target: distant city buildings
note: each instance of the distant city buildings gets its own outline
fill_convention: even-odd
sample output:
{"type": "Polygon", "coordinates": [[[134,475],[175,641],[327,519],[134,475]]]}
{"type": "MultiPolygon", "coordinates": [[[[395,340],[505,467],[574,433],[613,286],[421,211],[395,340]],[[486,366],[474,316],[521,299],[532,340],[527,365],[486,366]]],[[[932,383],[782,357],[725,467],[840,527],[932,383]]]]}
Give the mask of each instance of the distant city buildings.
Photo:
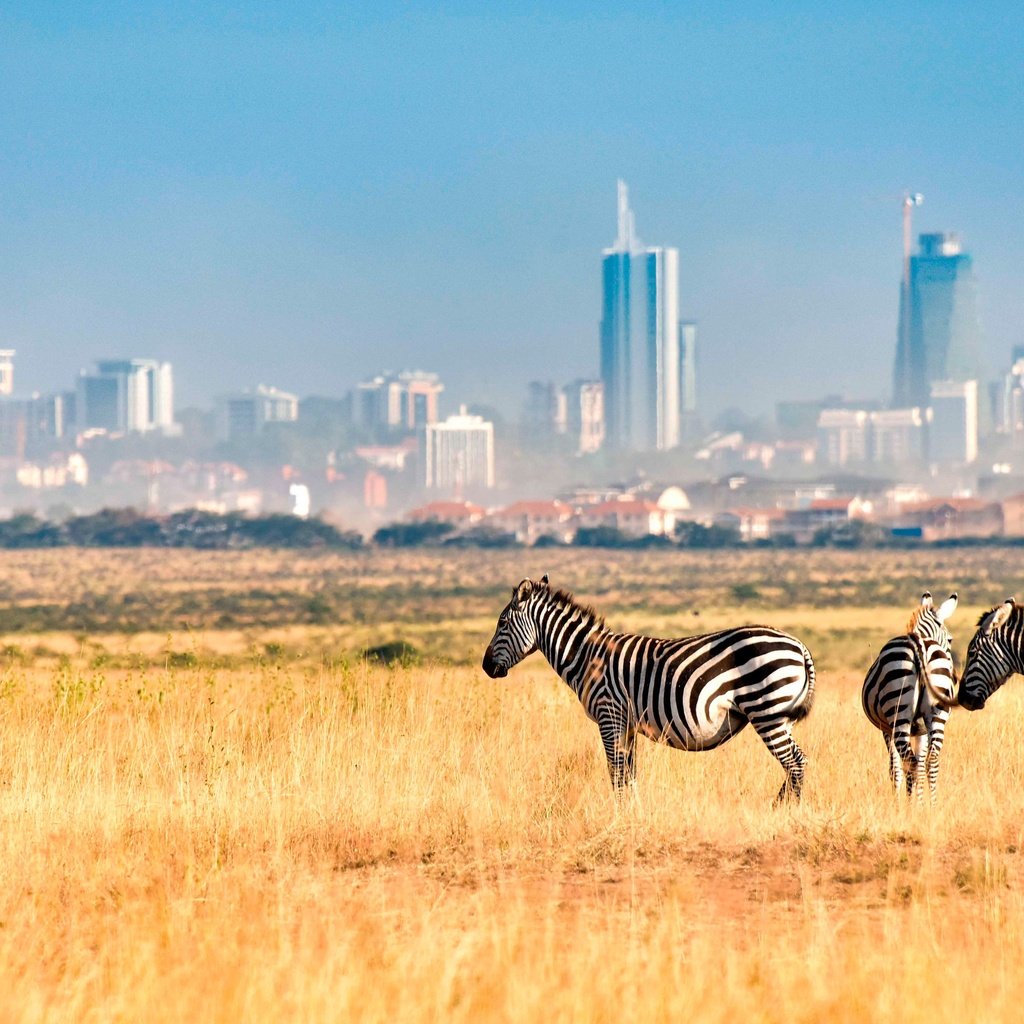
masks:
{"type": "Polygon", "coordinates": [[[984,379],[979,325],[976,308],[976,286],[971,255],[963,252],[958,236],[948,233],[932,233],[919,235],[919,251],[909,258],[908,279],[902,301],[893,384],[893,406],[898,407],[928,406],[932,384],[937,381],[979,381],[984,379]]]}
{"type": "Polygon", "coordinates": [[[1019,446],[1024,442],[1024,346],[1014,347],[1010,370],[1004,375],[997,389],[995,399],[996,417],[996,430],[1007,436],[1014,445],[1019,446]]]}
{"type": "Polygon", "coordinates": [[[680,355],[679,361],[680,373],[679,393],[681,405],[681,413],[680,436],[683,441],[694,441],[699,429],[697,397],[697,324],[693,321],[681,321],[679,327],[680,337],[679,341],[680,355]]]}
{"type": "Polygon", "coordinates": [[[601,378],[604,385],[605,431],[608,445],[615,450],[640,451],[671,449],[680,443],[681,389],[683,385],[680,355],[681,340],[678,292],[678,249],[640,246],[625,183],[618,181],[618,234],[614,244],[604,251],[602,265],[601,378]]]}
{"type": "Polygon", "coordinates": [[[353,398],[353,413],[356,424],[372,431],[381,430],[390,431],[415,430],[437,422],[439,417],[438,400],[444,388],[437,374],[420,371],[404,371],[398,374],[384,373],[358,384],[353,398]]]}
{"type": "Polygon", "coordinates": [[[565,431],[575,445],[578,454],[591,454],[600,450],[605,440],[605,420],[604,387],[602,381],[576,380],[565,386],[564,390],[565,402],[565,431]]]}
{"type": "Polygon", "coordinates": [[[895,466],[906,466],[921,463],[927,455],[929,443],[928,425],[932,418],[932,409],[915,407],[907,409],[873,410],[862,408],[822,408],[817,425],[817,459],[824,465],[838,467],[868,463],[895,466]]]}
{"type": "Polygon", "coordinates": [[[978,435],[979,413],[977,380],[963,381],[938,381],[933,383],[931,389],[931,404],[933,416],[929,457],[933,462],[959,464],[973,463],[978,455],[978,435]]]}
{"type": "Polygon", "coordinates": [[[76,427],[79,431],[102,430],[112,433],[174,432],[173,382],[171,364],[149,359],[98,360],[93,371],[81,373],[78,379],[75,408],[76,427]]]}
{"type": "Polygon", "coordinates": [[[443,422],[427,425],[424,429],[424,484],[428,489],[441,490],[461,497],[465,492],[493,488],[495,483],[494,442],[493,424],[480,416],[468,414],[464,405],[457,414],[450,416],[443,422]]]}
{"type": "Polygon", "coordinates": [[[271,387],[260,385],[253,389],[220,396],[217,400],[217,423],[218,435],[222,440],[235,441],[251,439],[260,435],[269,424],[294,422],[298,419],[299,401],[296,395],[271,387]]]}
{"type": "Polygon", "coordinates": [[[602,381],[578,379],[561,388],[549,381],[533,381],[528,384],[526,401],[523,408],[522,439],[525,444],[536,449],[550,446],[555,437],[568,438],[567,450],[579,455],[594,453],[602,448],[605,437],[604,388],[602,381]]]}
{"type": "Polygon", "coordinates": [[[14,384],[13,365],[13,361],[16,351],[12,349],[4,349],[0,351],[0,396],[10,396],[13,392],[14,384]]]}

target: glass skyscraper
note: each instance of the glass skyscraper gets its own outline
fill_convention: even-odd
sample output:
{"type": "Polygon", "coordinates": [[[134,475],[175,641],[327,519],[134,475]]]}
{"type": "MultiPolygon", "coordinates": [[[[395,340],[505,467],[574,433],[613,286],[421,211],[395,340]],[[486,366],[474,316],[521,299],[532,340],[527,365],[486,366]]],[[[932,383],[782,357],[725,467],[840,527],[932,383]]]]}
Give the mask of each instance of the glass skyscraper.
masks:
{"type": "Polygon", "coordinates": [[[939,381],[980,381],[984,379],[975,295],[975,282],[972,257],[963,252],[958,237],[952,234],[936,233],[919,235],[919,252],[910,258],[909,283],[902,289],[899,333],[894,374],[893,403],[896,407],[926,407],[929,403],[932,383],[939,381]]]}
{"type": "Polygon", "coordinates": [[[603,254],[603,310],[601,328],[601,375],[604,386],[606,427],[606,444],[613,449],[640,451],[674,448],[680,442],[680,335],[678,305],[678,249],[641,246],[636,237],[633,213],[630,209],[626,184],[618,181],[618,238],[603,254]]]}

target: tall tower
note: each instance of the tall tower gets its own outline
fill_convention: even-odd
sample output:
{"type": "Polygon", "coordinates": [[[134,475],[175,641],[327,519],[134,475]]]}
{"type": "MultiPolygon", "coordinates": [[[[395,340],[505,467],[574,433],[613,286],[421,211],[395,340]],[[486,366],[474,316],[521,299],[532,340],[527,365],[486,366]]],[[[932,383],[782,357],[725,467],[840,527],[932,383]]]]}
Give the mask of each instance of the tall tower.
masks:
{"type": "Polygon", "coordinates": [[[912,380],[921,377],[922,372],[919,361],[911,351],[910,327],[912,315],[912,304],[910,286],[910,270],[913,209],[923,203],[924,197],[919,193],[905,192],[902,197],[902,239],[903,243],[897,347],[894,369],[893,394],[893,405],[898,408],[913,405],[910,397],[913,390],[912,380]]]}
{"type": "Polygon", "coordinates": [[[680,442],[680,340],[678,302],[678,249],[662,247],[642,247],[636,235],[634,214],[629,206],[627,185],[618,181],[618,230],[615,243],[603,252],[602,272],[601,375],[604,388],[607,445],[613,449],[640,451],[675,448],[680,442]]]}
{"type": "MultiPolygon", "coordinates": [[[[920,234],[918,253],[910,257],[907,289],[906,340],[906,373],[902,390],[895,393],[894,398],[905,406],[925,406],[929,403],[932,384],[938,381],[984,381],[980,331],[976,307],[976,289],[972,257],[963,251],[958,236],[947,233],[920,234]]],[[[979,404],[982,421],[987,419],[987,407],[980,395],[979,404]]]]}

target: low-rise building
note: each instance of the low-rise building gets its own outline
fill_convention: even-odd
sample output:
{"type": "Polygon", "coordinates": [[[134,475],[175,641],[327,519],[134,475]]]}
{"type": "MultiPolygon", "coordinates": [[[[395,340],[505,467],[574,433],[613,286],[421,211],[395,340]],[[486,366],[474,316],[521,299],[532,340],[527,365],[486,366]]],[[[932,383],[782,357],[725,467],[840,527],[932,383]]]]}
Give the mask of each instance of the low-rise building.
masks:
{"type": "Polygon", "coordinates": [[[784,521],[786,516],[785,510],[774,508],[757,508],[740,506],[716,513],[712,520],[712,525],[736,531],[741,541],[747,542],[771,539],[784,521]]]}
{"type": "Polygon", "coordinates": [[[976,498],[935,498],[923,503],[905,506],[894,524],[893,531],[897,535],[917,537],[927,541],[973,537],[989,537],[1001,535],[1004,531],[1003,508],[998,502],[989,502],[976,498]]]}
{"type": "Polygon", "coordinates": [[[482,521],[487,511],[483,507],[467,501],[436,501],[410,511],[405,518],[412,522],[438,522],[449,523],[458,528],[469,527],[482,521]]]}
{"type": "Polygon", "coordinates": [[[611,527],[628,536],[637,537],[652,535],[671,535],[675,529],[676,513],[668,509],[662,509],[654,502],[632,498],[627,498],[585,507],[579,512],[579,526],[584,528],[611,527]]]}
{"type": "Polygon", "coordinates": [[[488,515],[488,521],[500,531],[513,534],[520,543],[533,544],[542,536],[552,537],[563,543],[571,542],[575,529],[575,514],[572,506],[557,500],[544,501],[519,501],[488,515]]]}

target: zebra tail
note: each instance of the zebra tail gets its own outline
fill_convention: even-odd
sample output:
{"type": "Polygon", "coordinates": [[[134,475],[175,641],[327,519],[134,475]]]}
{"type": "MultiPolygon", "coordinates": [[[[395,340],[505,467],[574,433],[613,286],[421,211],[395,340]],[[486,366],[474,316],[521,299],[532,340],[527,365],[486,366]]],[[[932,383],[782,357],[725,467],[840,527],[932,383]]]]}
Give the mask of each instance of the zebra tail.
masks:
{"type": "Polygon", "coordinates": [[[936,687],[932,681],[924,646],[917,634],[911,633],[907,635],[910,638],[914,653],[914,658],[918,681],[922,683],[933,700],[939,705],[947,710],[957,706],[955,696],[952,700],[936,687]]]}
{"type": "Polygon", "coordinates": [[[805,693],[798,703],[792,709],[789,716],[792,721],[796,722],[805,719],[812,711],[815,698],[815,683],[816,679],[814,666],[809,650],[801,644],[803,650],[807,687],[805,693]]]}

